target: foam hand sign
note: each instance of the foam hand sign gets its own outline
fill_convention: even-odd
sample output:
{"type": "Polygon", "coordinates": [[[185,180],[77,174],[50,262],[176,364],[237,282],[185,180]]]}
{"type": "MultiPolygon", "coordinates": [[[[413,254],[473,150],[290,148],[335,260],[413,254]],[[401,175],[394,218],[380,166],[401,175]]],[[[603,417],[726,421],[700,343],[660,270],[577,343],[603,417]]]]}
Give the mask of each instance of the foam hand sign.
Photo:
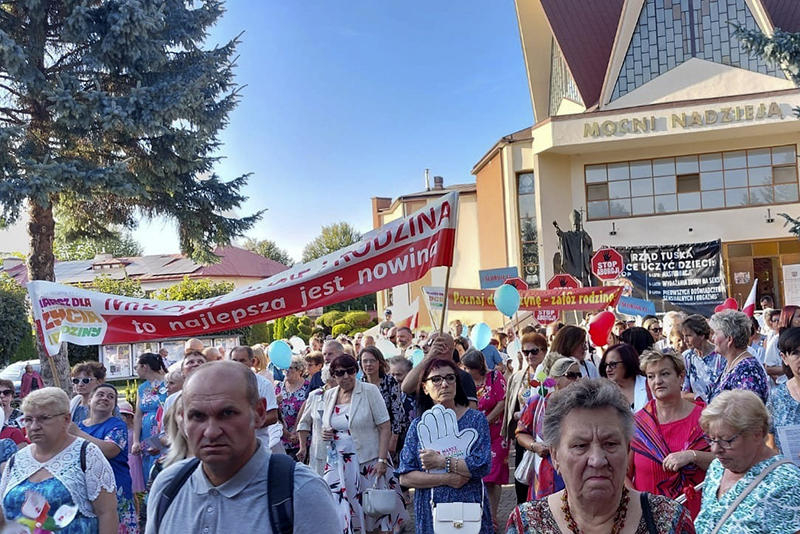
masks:
{"type": "MultiPolygon", "coordinates": [[[[421,448],[434,450],[445,456],[452,456],[458,458],[463,458],[468,455],[473,445],[479,439],[477,430],[470,428],[462,430],[458,429],[456,412],[441,405],[436,405],[421,416],[417,429],[421,448]]],[[[431,472],[444,472],[442,470],[431,472]]]]}

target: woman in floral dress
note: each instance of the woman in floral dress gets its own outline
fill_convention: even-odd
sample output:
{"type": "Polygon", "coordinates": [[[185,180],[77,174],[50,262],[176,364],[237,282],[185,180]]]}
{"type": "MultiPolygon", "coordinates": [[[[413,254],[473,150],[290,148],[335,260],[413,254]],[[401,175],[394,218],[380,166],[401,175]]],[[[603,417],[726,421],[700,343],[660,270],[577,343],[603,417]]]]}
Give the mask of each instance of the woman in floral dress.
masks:
{"type": "Polygon", "coordinates": [[[800,372],[800,327],[786,329],[780,336],[778,342],[784,369],[789,380],[782,384],[772,387],[767,405],[770,416],[770,437],[767,443],[775,450],[782,454],[782,448],[776,434],[779,427],[793,425],[800,425],[800,382],[797,377],[800,372]]]}
{"type": "Polygon", "coordinates": [[[127,449],[128,435],[127,426],[121,418],[111,416],[117,404],[118,393],[115,387],[109,384],[101,384],[94,390],[90,399],[90,416],[85,420],[70,426],[70,433],[97,445],[110,464],[114,474],[118,507],[119,525],[118,534],[138,534],[138,519],[135,509],[131,475],[128,463],[128,454],[127,449]]]}
{"type": "Polygon", "coordinates": [[[356,380],[357,362],[352,356],[345,354],[335,358],[330,365],[330,370],[339,384],[324,394],[324,405],[322,439],[329,444],[328,457],[323,477],[329,485],[340,508],[343,534],[351,534],[355,531],[389,533],[408,518],[399,484],[391,469],[388,448],[391,430],[388,413],[377,386],[356,380]],[[362,507],[364,489],[374,488],[395,490],[395,506],[391,513],[379,516],[368,516],[362,507]]]}
{"type": "Polygon", "coordinates": [[[157,411],[164,403],[167,397],[167,386],[164,380],[166,369],[161,357],[152,353],[144,353],[139,358],[137,366],[137,375],[145,381],[138,387],[138,397],[134,419],[134,434],[132,438],[131,453],[136,454],[142,454],[143,479],[148,482],[151,468],[153,464],[160,454],[160,448],[154,445],[153,440],[143,444],[147,439],[157,435],[158,424],[157,419],[157,411]]]}
{"type": "Polygon", "coordinates": [[[751,328],[749,318],[742,312],[731,310],[724,310],[713,315],[709,322],[711,328],[713,332],[713,341],[718,351],[725,359],[727,364],[723,372],[711,386],[709,390],[708,399],[709,403],[723,391],[735,389],[752,390],[765,404],[768,400],[768,379],[765,369],[747,349],[749,343],[751,328]]]}
{"type": "Polygon", "coordinates": [[[305,363],[301,357],[293,357],[290,365],[286,371],[284,380],[278,383],[275,387],[276,399],[283,419],[284,427],[283,434],[281,441],[286,453],[296,459],[296,455],[299,449],[299,441],[296,429],[296,425],[300,409],[308,397],[310,390],[310,382],[304,379],[305,363]]]}

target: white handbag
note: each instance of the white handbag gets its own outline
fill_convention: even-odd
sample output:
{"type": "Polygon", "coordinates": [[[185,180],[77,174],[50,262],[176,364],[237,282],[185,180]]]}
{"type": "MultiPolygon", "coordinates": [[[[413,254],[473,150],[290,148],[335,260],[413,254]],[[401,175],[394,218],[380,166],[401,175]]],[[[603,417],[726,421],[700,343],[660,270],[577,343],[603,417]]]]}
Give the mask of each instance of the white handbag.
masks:
{"type": "Polygon", "coordinates": [[[430,501],[432,512],[434,534],[479,534],[481,528],[482,520],[483,496],[485,489],[481,480],[481,503],[466,503],[462,502],[434,504],[434,494],[435,488],[431,488],[431,497],[430,501]]]}
{"type": "Polygon", "coordinates": [[[398,502],[398,495],[396,491],[391,489],[378,489],[377,486],[380,479],[376,479],[375,484],[373,488],[364,490],[362,494],[362,508],[365,514],[374,517],[378,517],[391,514],[395,509],[398,502]]]}
{"type": "Polygon", "coordinates": [[[535,460],[536,454],[529,450],[525,450],[521,460],[514,473],[516,480],[525,485],[530,485],[535,470],[536,464],[535,460]]]}

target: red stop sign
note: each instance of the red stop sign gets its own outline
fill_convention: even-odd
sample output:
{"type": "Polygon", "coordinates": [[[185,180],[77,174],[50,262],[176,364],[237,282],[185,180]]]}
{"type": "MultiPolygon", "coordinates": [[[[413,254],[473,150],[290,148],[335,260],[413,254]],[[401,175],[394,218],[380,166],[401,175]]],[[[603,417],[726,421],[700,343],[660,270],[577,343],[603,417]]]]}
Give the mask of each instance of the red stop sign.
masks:
{"type": "Polygon", "coordinates": [[[622,255],[614,249],[609,247],[605,247],[598,250],[592,258],[591,263],[592,271],[598,279],[606,281],[618,278],[624,269],[624,263],[622,255]]]}
{"type": "Polygon", "coordinates": [[[502,283],[505,285],[511,285],[519,291],[525,291],[529,289],[528,285],[522,278],[518,277],[514,277],[506,280],[502,283]]]}
{"type": "Polygon", "coordinates": [[[547,289],[562,289],[567,288],[576,289],[581,287],[580,281],[570,274],[565,273],[555,275],[547,282],[547,289]]]}

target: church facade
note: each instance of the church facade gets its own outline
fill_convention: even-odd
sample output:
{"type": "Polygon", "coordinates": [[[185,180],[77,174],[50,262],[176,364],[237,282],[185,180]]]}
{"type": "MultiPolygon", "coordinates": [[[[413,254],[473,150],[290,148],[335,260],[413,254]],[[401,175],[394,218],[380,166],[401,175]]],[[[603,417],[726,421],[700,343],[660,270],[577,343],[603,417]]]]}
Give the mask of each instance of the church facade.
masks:
{"type": "MultiPolygon", "coordinates": [[[[800,264],[800,241],[788,233],[779,212],[799,219],[798,160],[800,122],[792,111],[800,105],[800,91],[787,71],[748,54],[733,34],[734,24],[771,34],[776,28],[800,32],[800,2],[788,0],[515,0],[522,47],[535,125],[504,136],[477,161],[472,171],[476,180],[477,231],[470,232],[475,243],[470,268],[481,270],[514,266],[532,287],[543,287],[556,271],[554,260],[560,242],[553,222],[568,231],[571,212],[578,211],[595,247],[647,247],[656,255],[660,249],[684,251],[714,242],[721,258],[721,279],[697,282],[720,285],[718,290],[743,301],[757,279],[759,295],[772,294],[778,306],[784,303],[784,266],[800,264]]],[[[469,287],[479,287],[477,273],[469,287]]]]}
{"type": "Polygon", "coordinates": [[[559,248],[553,221],[567,228],[571,211],[579,211],[596,250],[599,246],[632,247],[684,245],[720,240],[727,293],[743,300],[757,278],[759,294],[771,294],[781,304],[783,292],[782,266],[800,263],[800,242],[789,234],[777,212],[799,217],[797,160],[800,125],[792,110],[800,105],[800,92],[788,73],[747,53],[732,33],[734,24],[770,33],[776,28],[800,32],[800,3],[785,0],[516,0],[521,40],[536,124],[502,138],[474,166],[480,205],[483,190],[502,194],[504,208],[480,223],[482,269],[504,264],[518,267],[532,286],[543,286],[554,273],[553,257],[559,248]]]}

